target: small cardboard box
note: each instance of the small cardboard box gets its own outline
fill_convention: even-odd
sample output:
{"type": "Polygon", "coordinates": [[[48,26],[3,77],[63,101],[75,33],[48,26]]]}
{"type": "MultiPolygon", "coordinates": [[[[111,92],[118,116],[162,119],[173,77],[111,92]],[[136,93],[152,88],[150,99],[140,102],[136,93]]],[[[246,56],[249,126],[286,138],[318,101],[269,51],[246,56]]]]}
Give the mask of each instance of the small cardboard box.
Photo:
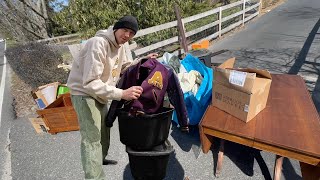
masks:
{"type": "Polygon", "coordinates": [[[31,93],[37,104],[40,109],[43,109],[56,100],[58,87],[60,83],[59,82],[55,82],[53,83],[48,84],[38,87],[35,91],[34,89],[31,93]]]}
{"type": "MultiPolygon", "coordinates": [[[[213,88],[212,101],[212,105],[246,122],[250,121],[253,118],[261,111],[265,108],[267,101],[270,88],[272,82],[270,73],[268,71],[264,70],[245,68],[247,69],[232,69],[234,64],[230,63],[223,66],[217,67],[214,70],[214,77],[213,88]]],[[[235,60],[235,57],[229,60],[235,60]]]]}
{"type": "Polygon", "coordinates": [[[43,133],[47,133],[49,129],[44,122],[42,118],[29,118],[30,121],[36,132],[36,133],[40,134],[43,133]]]}

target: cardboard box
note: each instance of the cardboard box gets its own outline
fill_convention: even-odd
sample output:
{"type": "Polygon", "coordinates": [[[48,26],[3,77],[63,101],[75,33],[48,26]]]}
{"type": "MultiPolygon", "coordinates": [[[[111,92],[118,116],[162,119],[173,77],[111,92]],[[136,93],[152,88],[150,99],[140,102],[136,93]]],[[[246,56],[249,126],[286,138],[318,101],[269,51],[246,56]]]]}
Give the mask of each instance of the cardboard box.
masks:
{"type": "Polygon", "coordinates": [[[30,121],[36,132],[36,133],[40,134],[43,133],[47,133],[49,129],[44,122],[42,118],[29,118],[30,121]]]}
{"type": "Polygon", "coordinates": [[[222,110],[246,122],[250,121],[253,118],[261,111],[265,108],[267,101],[270,88],[272,82],[270,73],[268,71],[264,70],[246,68],[244,69],[233,69],[233,63],[229,63],[236,60],[234,58],[227,60],[230,62],[223,65],[214,69],[214,78],[213,87],[212,102],[213,106],[217,107],[222,110]]]}
{"type": "Polygon", "coordinates": [[[58,87],[60,83],[59,82],[55,82],[53,83],[48,84],[38,87],[35,91],[34,89],[31,93],[37,104],[40,109],[43,109],[56,100],[58,87]]]}

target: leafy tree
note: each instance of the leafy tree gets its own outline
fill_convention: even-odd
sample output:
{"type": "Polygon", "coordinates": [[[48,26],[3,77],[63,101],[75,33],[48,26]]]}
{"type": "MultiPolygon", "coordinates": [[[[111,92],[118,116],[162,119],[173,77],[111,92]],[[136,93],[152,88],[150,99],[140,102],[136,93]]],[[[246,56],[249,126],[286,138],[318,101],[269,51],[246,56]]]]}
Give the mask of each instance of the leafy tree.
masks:
{"type": "Polygon", "coordinates": [[[182,16],[185,17],[199,13],[199,11],[210,8],[208,5],[209,0],[202,3],[197,3],[192,0],[178,0],[174,1],[170,0],[110,0],[106,1],[94,0],[86,1],[88,0],[70,0],[69,5],[63,8],[53,19],[61,26],[58,29],[57,33],[65,33],[82,32],[84,37],[92,37],[98,29],[105,29],[114,24],[117,19],[124,15],[129,14],[137,17],[140,29],[146,28],[175,20],[174,3],[178,4],[181,10],[182,16]]]}

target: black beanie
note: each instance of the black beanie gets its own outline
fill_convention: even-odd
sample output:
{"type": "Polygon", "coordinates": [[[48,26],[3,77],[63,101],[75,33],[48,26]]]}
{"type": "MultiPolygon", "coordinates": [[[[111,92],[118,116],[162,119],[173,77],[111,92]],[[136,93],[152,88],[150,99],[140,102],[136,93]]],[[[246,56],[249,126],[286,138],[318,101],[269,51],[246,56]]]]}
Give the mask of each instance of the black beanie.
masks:
{"type": "Polygon", "coordinates": [[[127,28],[133,30],[135,34],[137,33],[138,29],[138,24],[137,20],[134,16],[128,15],[126,16],[124,16],[117,21],[114,25],[113,30],[121,29],[122,28],[127,28]]]}

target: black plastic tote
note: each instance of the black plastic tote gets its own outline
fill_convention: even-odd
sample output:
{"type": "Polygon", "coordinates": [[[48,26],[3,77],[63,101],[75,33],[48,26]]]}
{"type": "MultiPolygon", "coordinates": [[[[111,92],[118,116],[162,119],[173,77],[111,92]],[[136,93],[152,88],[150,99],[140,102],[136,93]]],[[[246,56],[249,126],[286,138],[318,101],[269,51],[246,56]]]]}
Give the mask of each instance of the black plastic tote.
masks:
{"type": "Polygon", "coordinates": [[[129,157],[129,162],[132,176],[137,180],[160,180],[164,179],[166,175],[166,171],[170,154],[175,151],[174,150],[169,141],[164,141],[166,142],[162,144],[155,147],[150,151],[136,151],[127,146],[126,149],[127,152],[129,157]]]}
{"type": "Polygon", "coordinates": [[[168,137],[172,117],[173,109],[171,108],[167,108],[163,107],[158,113],[150,115],[146,114],[135,116],[129,115],[129,113],[120,108],[117,112],[118,116],[120,139],[120,141],[127,146],[133,149],[138,150],[149,150],[158,145],[162,144],[168,137]]]}

